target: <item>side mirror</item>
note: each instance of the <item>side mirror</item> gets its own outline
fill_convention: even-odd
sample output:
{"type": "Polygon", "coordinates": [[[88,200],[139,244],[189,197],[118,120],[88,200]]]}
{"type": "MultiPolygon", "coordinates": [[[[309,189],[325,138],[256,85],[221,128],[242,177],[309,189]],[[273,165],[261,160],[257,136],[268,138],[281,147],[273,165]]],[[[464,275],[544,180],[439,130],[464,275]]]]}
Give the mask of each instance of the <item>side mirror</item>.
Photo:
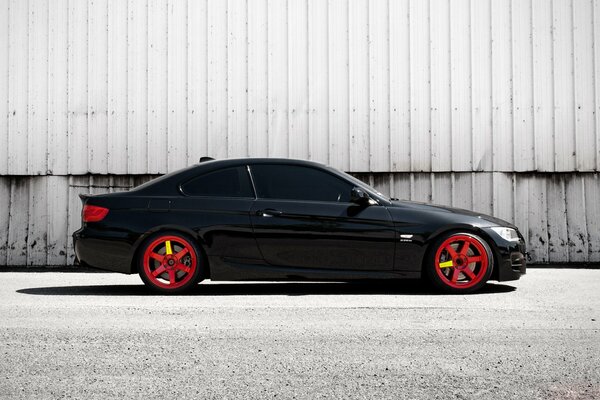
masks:
{"type": "Polygon", "coordinates": [[[351,191],[350,200],[352,202],[361,205],[368,205],[370,201],[370,197],[367,192],[358,187],[354,187],[351,191]]]}

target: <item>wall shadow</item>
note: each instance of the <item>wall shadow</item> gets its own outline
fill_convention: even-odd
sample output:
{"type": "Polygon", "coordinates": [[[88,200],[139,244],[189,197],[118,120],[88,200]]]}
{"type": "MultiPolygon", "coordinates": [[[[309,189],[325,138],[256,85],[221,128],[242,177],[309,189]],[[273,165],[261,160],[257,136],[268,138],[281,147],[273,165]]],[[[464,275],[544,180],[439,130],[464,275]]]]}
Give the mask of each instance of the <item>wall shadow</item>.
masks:
{"type": "MultiPolygon", "coordinates": [[[[420,280],[405,280],[403,281],[376,281],[343,283],[333,282],[318,283],[312,282],[252,282],[200,284],[181,296],[240,296],[273,295],[301,296],[314,295],[442,295],[420,280]]],[[[32,295],[61,296],[162,296],[151,291],[144,284],[138,285],[101,285],[67,286],[27,288],[16,290],[17,293],[32,295]]],[[[495,293],[508,293],[517,289],[513,286],[497,283],[488,283],[478,292],[470,296],[474,296],[495,293]]]]}

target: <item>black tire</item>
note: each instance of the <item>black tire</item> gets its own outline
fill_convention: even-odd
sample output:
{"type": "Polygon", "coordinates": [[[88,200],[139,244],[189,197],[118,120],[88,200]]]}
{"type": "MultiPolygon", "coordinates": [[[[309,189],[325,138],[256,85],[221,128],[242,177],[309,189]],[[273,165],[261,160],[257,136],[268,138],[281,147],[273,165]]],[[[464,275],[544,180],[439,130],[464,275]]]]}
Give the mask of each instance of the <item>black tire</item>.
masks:
{"type": "Polygon", "coordinates": [[[201,281],[208,266],[203,251],[194,239],[185,234],[175,231],[162,231],[154,234],[145,240],[137,254],[137,264],[140,277],[147,287],[156,292],[164,294],[180,294],[187,291],[201,281]]]}
{"type": "Polygon", "coordinates": [[[453,232],[441,236],[432,242],[427,252],[423,266],[426,277],[436,289],[447,293],[462,294],[474,292],[482,288],[491,277],[494,263],[493,254],[487,242],[479,236],[470,232],[453,232]]]}

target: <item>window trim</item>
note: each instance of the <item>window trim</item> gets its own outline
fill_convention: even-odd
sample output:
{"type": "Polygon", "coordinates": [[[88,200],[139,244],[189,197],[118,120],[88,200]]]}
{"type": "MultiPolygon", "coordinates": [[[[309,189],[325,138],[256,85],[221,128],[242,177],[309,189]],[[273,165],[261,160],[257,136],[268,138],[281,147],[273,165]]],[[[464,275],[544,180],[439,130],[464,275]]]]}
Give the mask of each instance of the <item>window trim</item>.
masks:
{"type": "MultiPolygon", "coordinates": [[[[301,165],[281,163],[274,162],[272,163],[259,163],[247,165],[256,200],[257,199],[266,200],[297,202],[326,203],[329,204],[355,204],[351,202],[320,200],[292,199],[278,198],[262,197],[258,196],[258,191],[255,185],[255,179],[253,174],[252,167],[265,165],[274,166],[287,166],[305,168],[312,169],[329,175],[337,179],[350,185],[351,189],[356,186],[353,182],[347,180],[331,172],[325,168],[321,169],[312,165],[301,165]]],[[[368,195],[371,195],[370,190],[368,195]]],[[[375,199],[379,203],[379,202],[375,199]]]]}
{"type": "Polygon", "coordinates": [[[244,168],[244,165],[239,165],[237,166],[230,166],[223,168],[219,168],[207,171],[199,175],[194,176],[178,184],[178,189],[181,194],[187,197],[209,199],[221,198],[224,199],[256,199],[256,190],[253,183],[252,178],[247,168],[244,168]],[[228,170],[231,169],[244,169],[250,185],[251,192],[251,196],[225,196],[197,195],[191,194],[185,191],[183,187],[187,184],[193,181],[209,174],[222,171],[228,170]]]}

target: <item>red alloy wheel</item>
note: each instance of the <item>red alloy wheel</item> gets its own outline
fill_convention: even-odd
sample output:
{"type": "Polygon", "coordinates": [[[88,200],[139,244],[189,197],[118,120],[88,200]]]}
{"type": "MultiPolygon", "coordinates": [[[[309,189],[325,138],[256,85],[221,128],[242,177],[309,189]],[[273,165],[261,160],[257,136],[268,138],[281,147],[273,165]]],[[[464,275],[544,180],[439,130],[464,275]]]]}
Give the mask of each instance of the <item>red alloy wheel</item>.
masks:
{"type": "Polygon", "coordinates": [[[179,236],[165,235],[157,238],[150,243],[146,248],[143,259],[143,266],[145,275],[153,285],[163,289],[176,289],[185,285],[193,279],[196,271],[198,260],[198,256],[192,245],[185,239],[179,236]]]}
{"type": "Polygon", "coordinates": [[[484,278],[489,267],[489,258],[485,246],[475,237],[462,234],[448,237],[439,247],[434,258],[436,272],[443,284],[455,289],[466,289],[471,288],[478,284],[484,278]]]}

